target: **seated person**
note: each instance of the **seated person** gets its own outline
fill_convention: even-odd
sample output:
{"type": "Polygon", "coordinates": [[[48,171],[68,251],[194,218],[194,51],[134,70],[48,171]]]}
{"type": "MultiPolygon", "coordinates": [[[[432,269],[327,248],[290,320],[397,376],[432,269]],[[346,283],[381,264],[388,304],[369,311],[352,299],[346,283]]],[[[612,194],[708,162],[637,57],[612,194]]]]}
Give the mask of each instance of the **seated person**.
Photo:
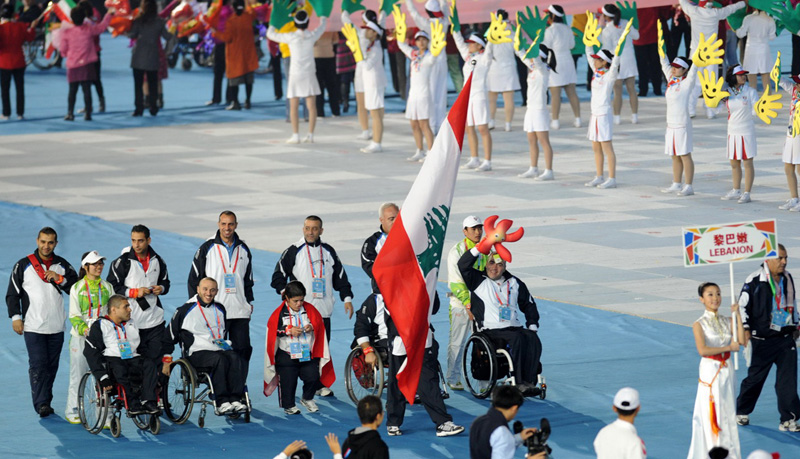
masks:
{"type": "Polygon", "coordinates": [[[372,365],[376,363],[376,353],[388,350],[388,331],[387,322],[388,316],[385,309],[382,294],[371,294],[362,304],[361,308],[356,313],[356,319],[354,327],[354,332],[356,344],[361,347],[364,354],[364,359],[367,364],[372,365]]]}
{"type": "MultiPolygon", "coordinates": [[[[226,311],[222,305],[214,301],[218,290],[217,283],[213,278],[207,277],[200,281],[197,288],[197,295],[177,309],[168,327],[168,339],[173,347],[175,343],[179,343],[183,353],[196,370],[202,369],[210,372],[211,381],[213,385],[216,405],[216,414],[220,415],[247,412],[247,407],[242,401],[244,390],[243,363],[241,357],[232,350],[231,343],[227,340],[226,311]]],[[[167,349],[170,354],[173,349],[167,349]]]]}
{"type": "Polygon", "coordinates": [[[506,262],[495,253],[490,254],[484,272],[474,268],[474,264],[479,254],[478,248],[473,248],[459,258],[458,266],[467,287],[472,293],[471,311],[475,319],[478,330],[484,333],[494,342],[503,342],[508,343],[516,375],[516,381],[519,388],[525,396],[538,396],[539,390],[536,385],[542,347],[537,334],[539,317],[538,309],[524,282],[506,271],[506,262]],[[520,311],[524,314],[525,320],[524,326],[520,319],[520,311]]]}
{"type": "Polygon", "coordinates": [[[155,378],[143,378],[144,359],[140,353],[141,340],[138,329],[130,322],[131,310],[127,298],[118,294],[110,296],[108,303],[108,314],[93,322],[86,340],[84,354],[90,369],[105,392],[111,391],[114,385],[114,380],[124,388],[128,405],[129,415],[153,414],[158,415],[160,411],[156,403],[155,378]]]}
{"type": "Polygon", "coordinates": [[[287,284],[282,294],[283,302],[270,316],[267,328],[267,351],[265,355],[264,384],[264,392],[267,397],[279,386],[279,404],[288,415],[299,414],[300,410],[296,407],[295,398],[298,376],[303,382],[302,396],[300,402],[309,413],[320,411],[313,399],[316,391],[324,387],[329,387],[336,381],[322,317],[312,304],[305,302],[306,290],[303,284],[296,280],[287,284]]]}

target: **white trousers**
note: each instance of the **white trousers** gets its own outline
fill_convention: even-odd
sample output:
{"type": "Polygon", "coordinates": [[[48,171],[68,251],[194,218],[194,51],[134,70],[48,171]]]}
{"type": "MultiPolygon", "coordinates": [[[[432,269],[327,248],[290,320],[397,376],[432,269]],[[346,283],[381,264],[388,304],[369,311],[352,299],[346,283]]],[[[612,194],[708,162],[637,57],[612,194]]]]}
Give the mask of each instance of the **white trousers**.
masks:
{"type": "Polygon", "coordinates": [[[69,349],[70,364],[69,375],[69,385],[66,409],[64,414],[68,415],[73,414],[78,415],[78,391],[80,382],[82,377],[89,369],[88,363],[85,358],[83,353],[86,339],[83,337],[77,337],[70,334],[69,349]]]}
{"type": "Polygon", "coordinates": [[[468,313],[466,308],[462,304],[454,305],[451,299],[450,308],[450,325],[449,342],[447,350],[447,373],[445,378],[448,384],[455,384],[461,381],[462,371],[462,364],[465,342],[470,334],[470,322],[468,313]]]}

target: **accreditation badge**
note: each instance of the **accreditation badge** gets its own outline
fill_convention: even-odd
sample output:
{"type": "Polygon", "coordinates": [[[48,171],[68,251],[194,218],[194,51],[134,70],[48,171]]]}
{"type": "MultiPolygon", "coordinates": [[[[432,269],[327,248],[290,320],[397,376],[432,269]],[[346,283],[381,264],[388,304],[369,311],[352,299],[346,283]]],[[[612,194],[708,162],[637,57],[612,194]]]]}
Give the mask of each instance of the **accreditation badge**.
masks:
{"type": "Polygon", "coordinates": [[[234,273],[224,273],[224,290],[226,294],[233,294],[237,292],[236,285],[236,279],[234,273]]]}
{"type": "Polygon", "coordinates": [[[511,308],[507,306],[504,306],[499,308],[499,316],[501,321],[510,321],[512,316],[511,312],[511,308]]]}
{"type": "Polygon", "coordinates": [[[213,344],[220,348],[221,350],[225,351],[232,350],[232,348],[229,343],[225,340],[218,338],[219,339],[214,339],[212,340],[213,344]]]}
{"type": "Polygon", "coordinates": [[[310,346],[308,343],[302,343],[300,346],[301,351],[301,355],[299,359],[300,362],[305,362],[310,361],[311,357],[310,346]]]}
{"type": "Polygon", "coordinates": [[[326,283],[324,278],[313,278],[312,283],[312,298],[317,299],[321,299],[325,297],[326,283]]]}
{"type": "Polygon", "coordinates": [[[291,342],[289,347],[290,349],[290,357],[293,359],[299,359],[302,357],[302,353],[301,344],[298,342],[291,342]]]}
{"type": "Polygon", "coordinates": [[[120,359],[129,359],[133,358],[133,351],[130,342],[121,339],[118,343],[118,347],[120,354],[120,359]]]}
{"type": "Polygon", "coordinates": [[[790,316],[789,315],[788,310],[777,310],[772,313],[770,328],[775,331],[780,331],[783,327],[788,325],[790,316]]]}

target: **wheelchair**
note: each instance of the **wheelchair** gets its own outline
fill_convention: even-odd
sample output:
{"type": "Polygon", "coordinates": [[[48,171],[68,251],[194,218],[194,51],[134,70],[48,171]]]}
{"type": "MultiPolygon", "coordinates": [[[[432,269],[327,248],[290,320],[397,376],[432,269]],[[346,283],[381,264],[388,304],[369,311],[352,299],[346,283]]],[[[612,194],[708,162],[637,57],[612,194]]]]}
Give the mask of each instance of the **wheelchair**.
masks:
{"type": "MultiPolygon", "coordinates": [[[[475,330],[466,343],[463,356],[463,374],[469,390],[473,396],[479,399],[488,398],[496,385],[501,384],[517,385],[516,374],[507,342],[495,342],[486,334],[475,330]]],[[[538,380],[536,386],[539,391],[538,397],[543,400],[546,398],[547,386],[543,375],[541,361],[537,369],[538,380]]]]}
{"type": "MultiPolygon", "coordinates": [[[[96,378],[90,371],[82,376],[78,391],[78,409],[81,422],[85,429],[92,434],[98,434],[105,428],[107,416],[111,416],[109,425],[112,436],[117,439],[121,434],[121,413],[124,408],[126,414],[140,430],[148,430],[155,435],[159,434],[161,427],[159,415],[149,414],[131,415],[128,411],[128,405],[127,394],[121,385],[115,383],[114,389],[108,392],[104,391],[96,378]]],[[[159,390],[157,386],[157,395],[159,390]]]]}
{"type": "MultiPolygon", "coordinates": [[[[377,359],[376,363],[371,368],[365,361],[362,349],[355,341],[351,344],[352,349],[346,360],[345,367],[345,386],[350,399],[357,404],[360,399],[368,395],[381,397],[388,377],[385,372],[384,362],[388,362],[388,345],[386,340],[371,339],[371,343],[378,343],[373,345],[377,359]]],[[[450,396],[441,365],[437,360],[442,397],[447,400],[450,396]]]]}
{"type": "MultiPolygon", "coordinates": [[[[164,398],[164,411],[168,419],[177,424],[184,424],[189,418],[195,404],[202,405],[198,420],[198,427],[203,428],[205,424],[205,418],[208,406],[212,406],[214,414],[220,415],[215,399],[214,390],[210,372],[201,368],[195,369],[185,357],[173,362],[170,367],[171,369],[164,398]]],[[[225,413],[226,417],[231,420],[238,419],[243,415],[245,423],[250,423],[252,408],[247,386],[245,385],[242,402],[247,406],[247,411],[243,413],[225,413]]]]}

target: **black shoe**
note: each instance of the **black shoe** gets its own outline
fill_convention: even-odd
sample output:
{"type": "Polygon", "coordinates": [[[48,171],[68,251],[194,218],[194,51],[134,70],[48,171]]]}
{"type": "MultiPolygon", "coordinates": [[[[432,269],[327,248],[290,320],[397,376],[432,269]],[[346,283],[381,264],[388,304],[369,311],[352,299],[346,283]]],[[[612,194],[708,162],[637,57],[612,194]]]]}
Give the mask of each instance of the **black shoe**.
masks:
{"type": "Polygon", "coordinates": [[[139,117],[143,116],[143,111],[136,110],[130,115],[133,117],[139,117]]]}
{"type": "Polygon", "coordinates": [[[87,121],[92,121],[92,117],[90,112],[85,112],[84,116],[84,120],[87,121]]]}
{"type": "Polygon", "coordinates": [[[100,97],[99,100],[98,112],[101,113],[105,113],[106,110],[105,99],[104,97],[100,97]]]}
{"type": "Polygon", "coordinates": [[[247,110],[251,109],[251,104],[250,100],[246,100],[244,104],[244,109],[248,109],[247,110]]]}
{"type": "Polygon", "coordinates": [[[146,401],[144,404],[144,410],[149,414],[156,415],[160,415],[161,411],[157,405],[156,402],[152,401],[146,401]]]}
{"type": "Polygon", "coordinates": [[[640,92],[636,95],[639,97],[647,97],[647,92],[640,92]]]}
{"type": "Polygon", "coordinates": [[[74,114],[70,113],[64,117],[65,122],[66,121],[74,121],[74,114]]]}
{"type": "Polygon", "coordinates": [[[224,109],[226,110],[241,110],[241,106],[238,101],[235,101],[233,102],[224,109]]]}
{"type": "Polygon", "coordinates": [[[159,109],[157,108],[151,108],[149,111],[151,115],[152,116],[156,116],[159,111],[159,109]]]}
{"type": "Polygon", "coordinates": [[[55,413],[52,407],[46,404],[44,404],[39,407],[38,413],[41,418],[44,418],[55,413]]]}
{"type": "Polygon", "coordinates": [[[139,400],[132,402],[133,403],[129,406],[128,411],[129,415],[134,416],[141,415],[146,413],[146,409],[143,406],[139,400]]]}

